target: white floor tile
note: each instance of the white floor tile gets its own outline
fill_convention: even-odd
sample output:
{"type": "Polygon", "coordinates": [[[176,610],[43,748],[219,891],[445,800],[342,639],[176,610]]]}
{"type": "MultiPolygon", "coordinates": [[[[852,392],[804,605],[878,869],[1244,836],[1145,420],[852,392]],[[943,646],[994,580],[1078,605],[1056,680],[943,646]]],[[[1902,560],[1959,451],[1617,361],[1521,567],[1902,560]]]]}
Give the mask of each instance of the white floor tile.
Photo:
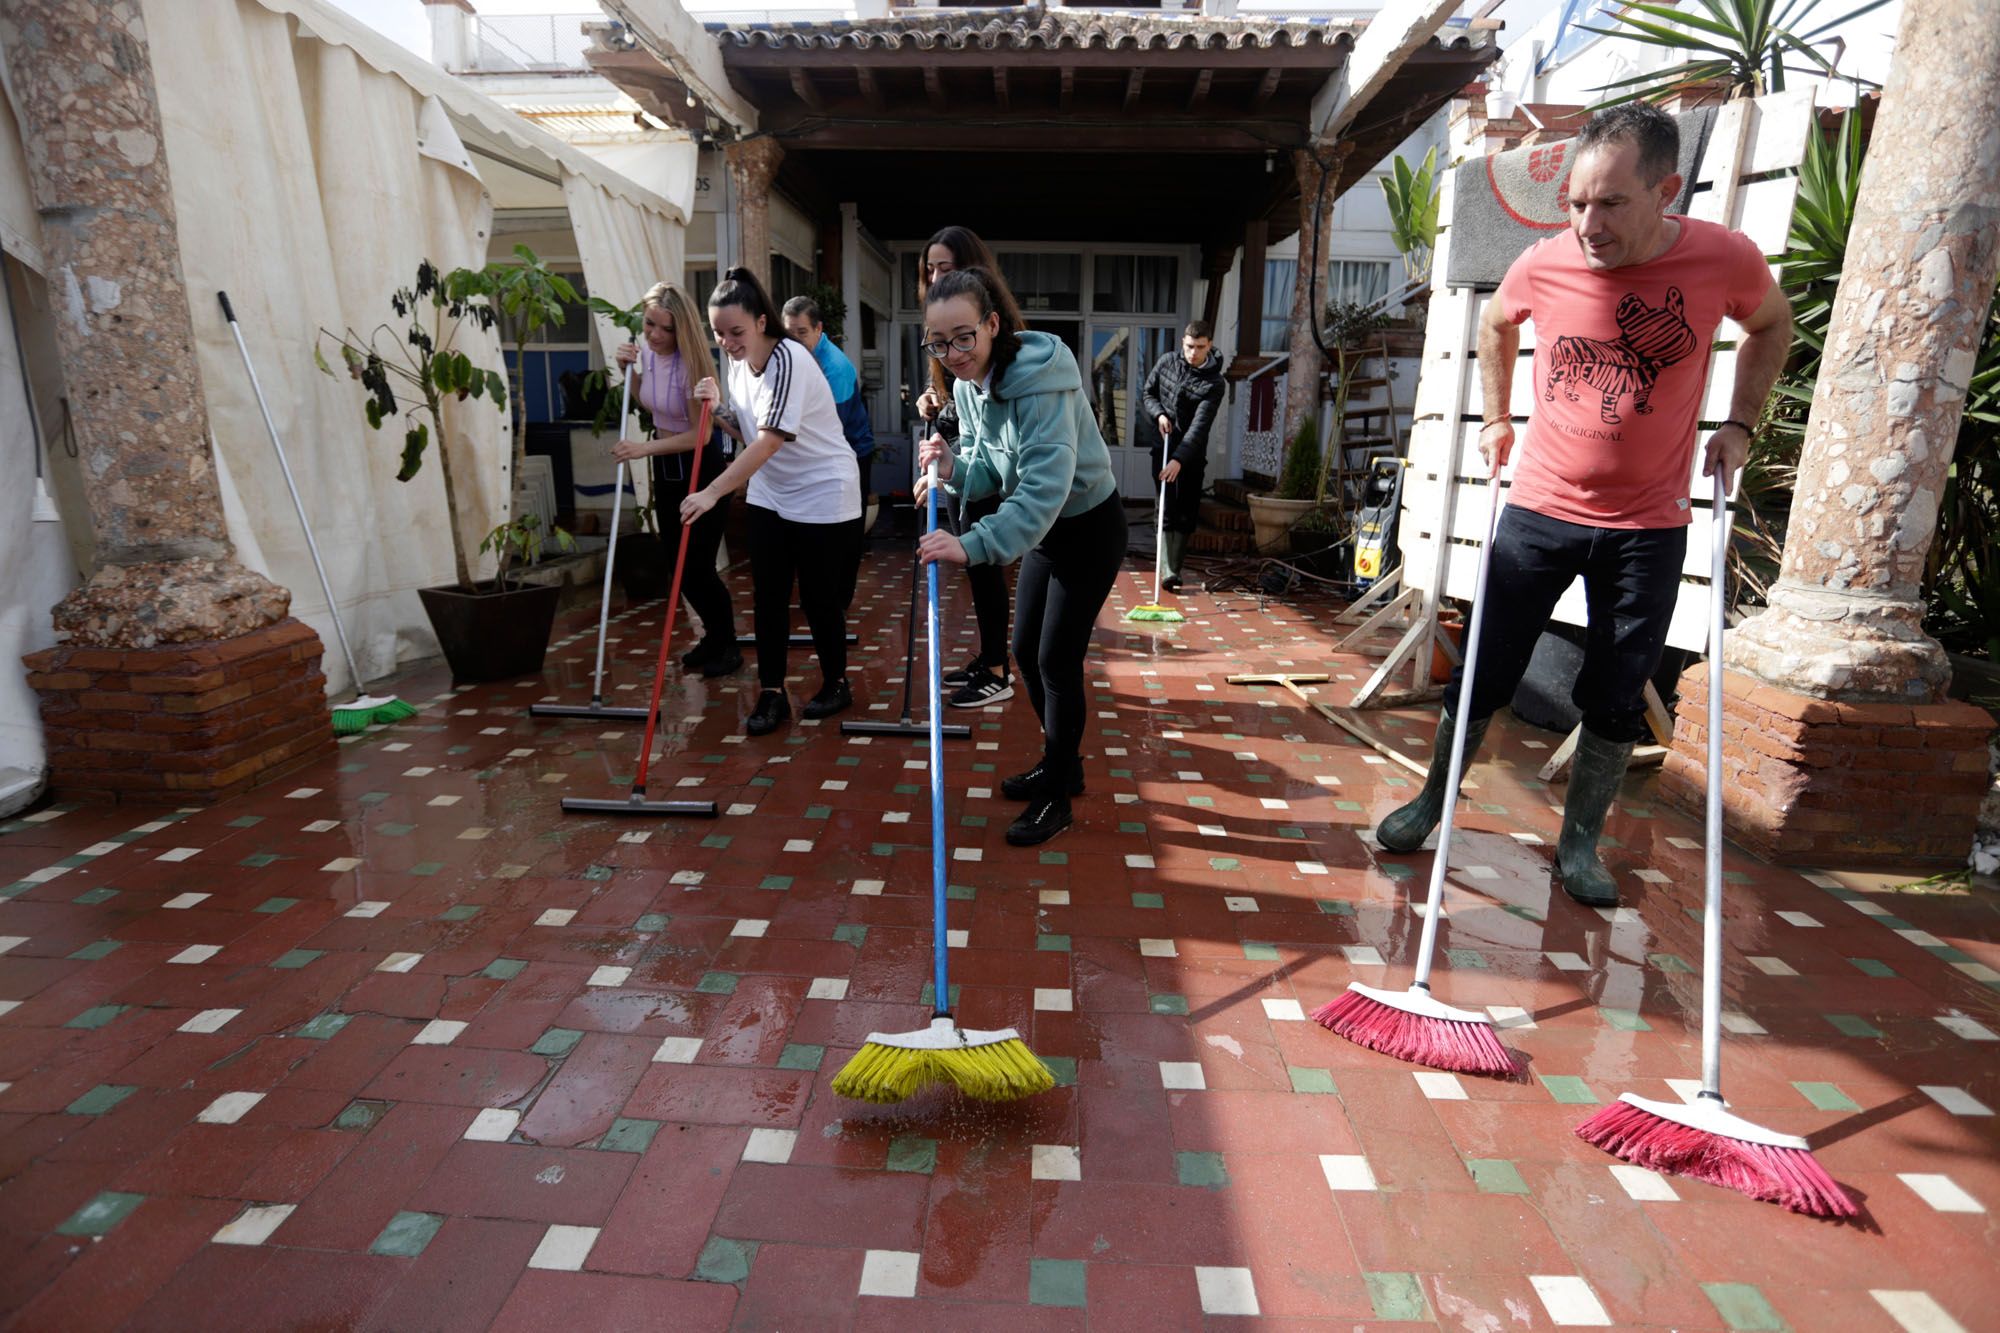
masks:
{"type": "Polygon", "coordinates": [[[1920,1085],[1919,1089],[1951,1114],[1959,1116],[1993,1116],[1993,1110],[1962,1089],[1943,1085],[1920,1085]]]}
{"type": "Polygon", "coordinates": [[[331,859],[320,868],[324,872],[341,873],[352,871],[361,864],[360,858],[345,857],[331,859]]]}
{"type": "Polygon", "coordinates": [[[1297,999],[1263,999],[1261,1002],[1266,1018],[1275,1021],[1304,1021],[1306,1017],[1297,999]]]}
{"type": "Polygon", "coordinates": [[[1807,928],[1818,928],[1823,924],[1807,913],[1792,911],[1780,911],[1776,913],[1779,918],[1796,927],[1807,928]]]}
{"type": "Polygon", "coordinates": [[[534,924],[544,926],[563,926],[569,924],[576,914],[575,909],[555,909],[551,908],[544,911],[536,920],[534,924]]]}
{"type": "Polygon", "coordinates": [[[196,1116],[197,1123],[218,1124],[234,1124],[265,1097],[265,1093],[237,1091],[222,1094],[216,1098],[196,1116]]]}
{"type": "Polygon", "coordinates": [[[772,1164],[787,1164],[794,1149],[798,1131],[782,1129],[758,1128],[752,1130],[741,1156],[742,1161],[772,1164]]]}
{"type": "Polygon", "coordinates": [[[878,879],[863,879],[855,881],[851,889],[852,895],[869,896],[880,896],[883,892],[885,885],[885,881],[878,879]]]}
{"type": "Polygon", "coordinates": [[[850,979],[845,978],[813,978],[806,998],[838,1001],[846,999],[850,979]]]}
{"type": "Polygon", "coordinates": [[[221,946],[213,945],[190,945],[166,960],[171,964],[198,964],[209,960],[221,952],[221,946]]]}
{"type": "Polygon", "coordinates": [[[225,1008],[203,1010],[179,1026],[178,1031],[188,1033],[213,1033],[219,1030],[243,1011],[239,1009],[225,1008]]]}
{"type": "Polygon", "coordinates": [[[294,1211],[296,1205],[253,1205],[247,1208],[236,1218],[216,1232],[211,1239],[215,1244],[246,1245],[262,1245],[294,1211]]]}
{"type": "Polygon", "coordinates": [[[1869,1294],[1907,1333],[1966,1333],[1966,1329],[1958,1322],[1927,1292],[1902,1290],[1871,1290],[1869,1294]]]}
{"type": "Polygon", "coordinates": [[[1240,913],[1254,913],[1260,910],[1255,897],[1243,896],[1225,896],[1223,902],[1228,911],[1240,913]]]}
{"type": "Polygon", "coordinates": [[[687,1037],[666,1037],[651,1058],[652,1062],[690,1064],[694,1062],[702,1044],[702,1039],[687,1037]]]}
{"type": "Polygon", "coordinates": [[[633,969],[629,966],[601,965],[596,967],[586,984],[590,987],[603,988],[619,987],[625,984],[633,969]]]}
{"type": "Polygon", "coordinates": [[[1156,869],[1155,858],[1149,854],[1127,853],[1124,858],[1125,864],[1128,868],[1143,869],[1156,869]]]}
{"type": "Polygon", "coordinates": [[[1544,955],[1552,966],[1563,971],[1589,971],[1589,963],[1576,953],[1567,951],[1551,951],[1544,955]]]}
{"type": "Polygon", "coordinates": [[[1529,1280],[1555,1324],[1562,1326],[1609,1326],[1611,1321],[1603,1306],[1586,1281],[1581,1276],[1565,1275],[1531,1275],[1529,1280]]]}
{"type": "Polygon", "coordinates": [[[1977,1021],[1962,1014],[1952,1013],[1937,1017],[1938,1023],[1964,1040],[1984,1042],[2000,1040],[2000,1035],[1977,1021]]]}
{"type": "Polygon", "coordinates": [[[1517,1030],[1534,1029],[1536,1025],[1532,1016],[1525,1008],[1501,1005],[1485,1006],[1496,1028],[1502,1030],[1517,1030]]]}
{"type": "Polygon", "coordinates": [[[391,904],[385,900],[363,900],[342,915],[351,918],[369,919],[380,916],[391,904]]]}
{"type": "Polygon", "coordinates": [[[1769,976],[1798,976],[1797,971],[1781,959],[1769,956],[1749,956],[1748,961],[1760,971],[1769,976]]]}
{"type": "Polygon", "coordinates": [[[1053,1012],[1073,1012],[1073,994],[1068,988],[1035,988],[1033,994],[1033,1007],[1036,1011],[1053,1012]]]}
{"type": "Polygon", "coordinates": [[[1624,1164],[1613,1164],[1608,1168],[1623,1190],[1635,1201],[1680,1201],[1669,1180],[1662,1174],[1640,1166],[1624,1164]]]}
{"type": "Polygon", "coordinates": [[[173,897],[162,904],[163,908],[170,910],[184,910],[189,909],[208,899],[211,895],[207,893],[195,892],[186,892],[173,897]]]}
{"type": "Polygon", "coordinates": [[[1434,1100],[1469,1100],[1469,1096],[1455,1075],[1447,1072],[1431,1071],[1414,1071],[1413,1076],[1425,1097],[1434,1100]]]}
{"type": "Polygon", "coordinates": [[[1211,1267],[1197,1266],[1195,1270],[1200,1304],[1206,1315],[1256,1316],[1261,1313],[1254,1287],[1251,1271],[1243,1267],[1211,1267]]]}
{"type": "Polygon", "coordinates": [[[911,1298],[915,1295],[921,1257],[918,1252],[866,1250],[858,1294],[864,1296],[911,1298]]]}
{"type": "Polygon", "coordinates": [[[1362,945],[1343,945],[1341,950],[1347,962],[1351,965],[1380,966],[1384,964],[1384,960],[1378,950],[1372,946],[1362,945]]]}
{"type": "Polygon", "coordinates": [[[1031,1147],[1031,1178],[1039,1180],[1076,1181],[1081,1179],[1079,1149],[1073,1146],[1036,1144],[1031,1147]]]}
{"type": "Polygon", "coordinates": [[[1172,939],[1160,939],[1142,938],[1138,941],[1141,957],[1178,957],[1177,947],[1172,939]]]}
{"type": "Polygon", "coordinates": [[[410,952],[392,952],[376,965],[375,971],[391,973],[409,973],[423,957],[422,953],[410,952]]]}
{"type": "Polygon", "coordinates": [[[580,1271],[601,1230],[595,1227],[555,1224],[549,1226],[528,1263],[528,1268],[561,1271],[580,1271]]]}
{"type": "Polygon", "coordinates": [[[1379,1188],[1365,1157],[1358,1155],[1320,1155],[1319,1161],[1329,1189],[1336,1191],[1373,1191],[1379,1188]]]}
{"type": "Polygon", "coordinates": [[[450,1045],[469,1025],[464,1021],[436,1019],[430,1021],[412,1040],[411,1045],[450,1045]]]}
{"type": "Polygon", "coordinates": [[[1761,1024],[1746,1014],[1726,1010],[1721,1017],[1721,1026],[1727,1031],[1736,1035],[1767,1035],[1767,1030],[1761,1024]]]}
{"type": "Polygon", "coordinates": [[[1959,1213],[1982,1213],[1987,1210],[1979,1201],[1946,1175],[1938,1173],[1899,1173],[1897,1177],[1935,1211],[1959,1213]]]}
{"type": "Polygon", "coordinates": [[[1206,1086],[1204,1072],[1199,1062],[1158,1062],[1162,1087],[1169,1090],[1205,1090],[1206,1086]]]}

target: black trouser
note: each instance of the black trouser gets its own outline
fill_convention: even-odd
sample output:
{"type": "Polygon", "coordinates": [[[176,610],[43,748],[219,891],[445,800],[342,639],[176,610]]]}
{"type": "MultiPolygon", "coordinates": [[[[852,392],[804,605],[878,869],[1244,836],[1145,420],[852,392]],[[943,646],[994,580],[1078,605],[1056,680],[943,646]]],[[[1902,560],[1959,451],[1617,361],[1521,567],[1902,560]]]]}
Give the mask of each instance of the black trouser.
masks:
{"type": "MultiPolygon", "coordinates": [[[[690,528],[681,590],[690,608],[700,618],[703,640],[719,646],[734,644],[733,605],[726,584],[716,569],[717,556],[725,531],[730,498],[726,495],[690,528]]],[[[680,535],[675,515],[689,491],[688,476],[691,454],[652,457],[654,519],[676,551],[680,535]]],[[[713,481],[727,465],[719,446],[713,443],[701,455],[700,477],[713,481]]]]}
{"type": "Polygon", "coordinates": [[[1120,497],[1115,493],[1103,503],[1075,517],[1058,519],[1046,536],[1022,558],[1016,589],[1013,649],[1018,672],[1045,727],[1044,760],[1056,781],[1076,770],[1087,714],[1084,661],[1093,627],[1122,566],[1127,546],[1127,522],[1120,497]]]}
{"type": "Polygon", "coordinates": [[[760,686],[767,691],[784,689],[794,580],[826,683],[838,680],[847,674],[846,615],[855,588],[862,533],[862,518],[833,523],[804,523],[783,518],[770,508],[748,505],[747,535],[754,588],[754,621],[760,686]]]}
{"type": "MultiPolygon", "coordinates": [[[[1006,674],[1008,655],[1009,594],[1004,566],[979,564],[966,566],[979,636],[978,664],[998,674],[1006,674]]],[[[965,507],[959,528],[960,532],[998,510],[1000,498],[996,496],[968,503],[965,507]]]]}
{"type": "MultiPolygon", "coordinates": [[[[1493,594],[1483,616],[1470,714],[1475,721],[1510,703],[1556,603],[1577,576],[1584,579],[1588,619],[1584,662],[1571,694],[1587,730],[1611,742],[1637,741],[1645,734],[1643,690],[1658,667],[1675,604],[1686,547],[1686,528],[1618,529],[1580,525],[1510,506],[1504,510],[1492,551],[1488,585],[1493,594]]],[[[1463,668],[1453,674],[1448,699],[1456,700],[1463,668]]]]}
{"type": "MultiPolygon", "coordinates": [[[[1198,528],[1199,506],[1205,480],[1206,450],[1193,465],[1184,464],[1174,481],[1167,483],[1164,529],[1168,532],[1191,534],[1198,528]]],[[[1158,477],[1167,460],[1162,451],[1154,451],[1153,472],[1156,499],[1158,494],[1158,477]]]]}

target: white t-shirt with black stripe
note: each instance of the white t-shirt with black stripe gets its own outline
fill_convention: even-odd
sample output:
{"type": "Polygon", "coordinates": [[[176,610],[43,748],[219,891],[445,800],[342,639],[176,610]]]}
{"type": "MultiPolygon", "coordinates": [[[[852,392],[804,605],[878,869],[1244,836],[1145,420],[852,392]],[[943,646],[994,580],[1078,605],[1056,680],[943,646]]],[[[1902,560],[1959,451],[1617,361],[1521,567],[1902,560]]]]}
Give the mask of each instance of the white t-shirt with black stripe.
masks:
{"type": "Polygon", "coordinates": [[[750,479],[747,492],[748,503],[773,510],[788,520],[811,523],[845,522],[862,517],[859,477],[853,450],[847,442],[829,385],[810,351],[789,338],[777,343],[760,375],[752,371],[746,362],[728,361],[727,386],[731,407],[749,440],[764,429],[777,432],[787,438],[750,479]]]}

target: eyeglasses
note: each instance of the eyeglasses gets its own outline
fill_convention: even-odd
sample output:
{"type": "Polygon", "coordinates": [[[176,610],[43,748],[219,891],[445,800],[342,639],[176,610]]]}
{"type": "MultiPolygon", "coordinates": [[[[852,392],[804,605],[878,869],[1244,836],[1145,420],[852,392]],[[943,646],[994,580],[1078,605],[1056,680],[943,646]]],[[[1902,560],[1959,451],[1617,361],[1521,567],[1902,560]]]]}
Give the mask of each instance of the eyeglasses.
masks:
{"type": "Polygon", "coordinates": [[[948,339],[923,343],[922,350],[935,360],[942,361],[950,350],[968,353],[974,351],[977,345],[979,330],[973,329],[955,334],[948,339]]]}

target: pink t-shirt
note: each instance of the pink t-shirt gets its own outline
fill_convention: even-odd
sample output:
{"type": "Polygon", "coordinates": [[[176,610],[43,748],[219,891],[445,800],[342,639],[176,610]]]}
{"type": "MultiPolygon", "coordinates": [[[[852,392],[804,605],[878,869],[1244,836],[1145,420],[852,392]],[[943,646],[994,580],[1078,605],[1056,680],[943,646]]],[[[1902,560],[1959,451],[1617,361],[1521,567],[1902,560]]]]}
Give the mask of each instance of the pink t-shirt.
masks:
{"type": "Polygon", "coordinates": [[[684,359],[678,350],[667,357],[660,357],[649,347],[641,347],[638,365],[641,376],[635,395],[652,416],[656,432],[662,435],[681,434],[691,428],[687,407],[689,391],[684,359]]]}
{"type": "Polygon", "coordinates": [[[1573,523],[1614,528],[1666,528],[1686,525],[1698,418],[1714,335],[1724,316],[1741,319],[1756,310],[1774,281],[1765,260],[1748,237],[1717,224],[1676,216],[1681,234],[1662,256],[1642,264],[1599,271],[1586,267],[1576,237],[1568,230],[1535,244],[1512,264],[1495,297],[1509,322],[1535,321],[1533,372],[1536,399],[1518,458],[1508,503],[1573,523]]]}

